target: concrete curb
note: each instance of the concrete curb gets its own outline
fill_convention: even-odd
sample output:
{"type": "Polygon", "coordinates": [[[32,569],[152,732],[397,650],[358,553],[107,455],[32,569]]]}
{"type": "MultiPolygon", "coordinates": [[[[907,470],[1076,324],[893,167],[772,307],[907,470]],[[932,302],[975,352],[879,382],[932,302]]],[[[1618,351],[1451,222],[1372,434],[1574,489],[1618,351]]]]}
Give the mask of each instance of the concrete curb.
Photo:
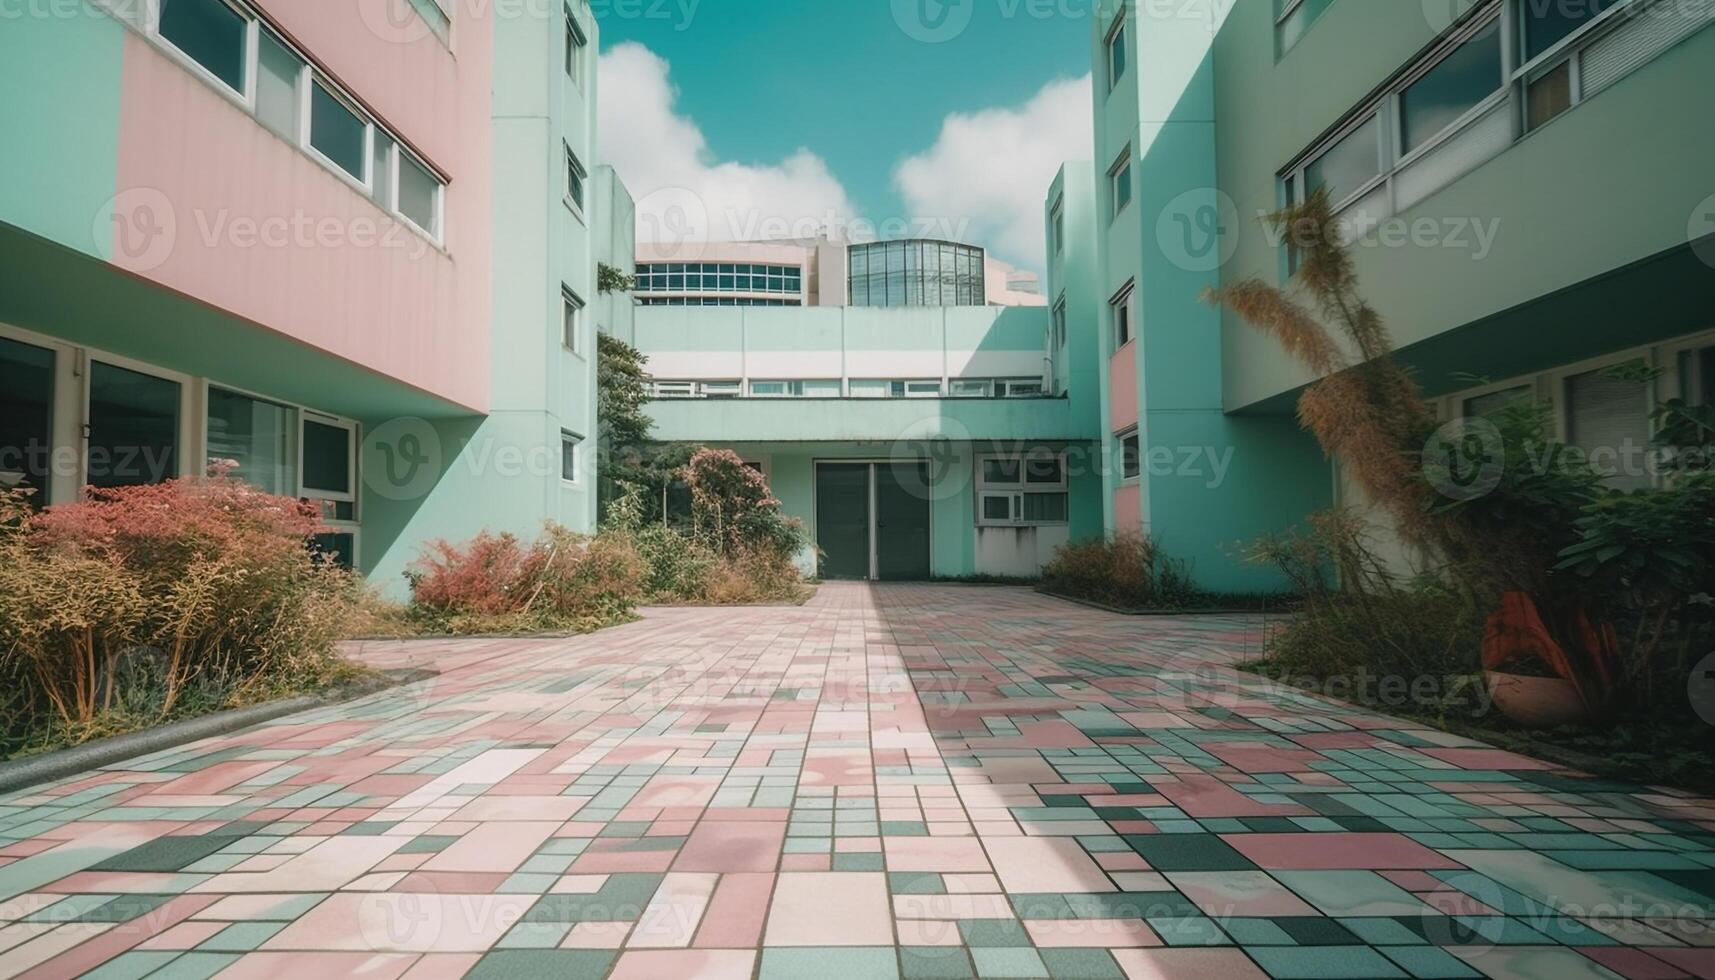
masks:
{"type": "Polygon", "coordinates": [[[436,675],[429,671],[402,671],[381,685],[362,685],[332,697],[306,696],[220,712],[8,762],[0,762],[0,794],[6,794],[208,738],[228,734],[286,716],[362,698],[395,687],[424,680],[436,675]]]}

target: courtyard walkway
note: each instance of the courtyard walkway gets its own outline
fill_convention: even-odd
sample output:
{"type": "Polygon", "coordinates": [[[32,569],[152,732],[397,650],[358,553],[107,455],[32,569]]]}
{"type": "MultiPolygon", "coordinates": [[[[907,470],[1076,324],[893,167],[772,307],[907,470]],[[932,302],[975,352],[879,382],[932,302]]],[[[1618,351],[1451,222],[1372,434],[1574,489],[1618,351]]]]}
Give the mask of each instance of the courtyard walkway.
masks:
{"type": "Polygon", "coordinates": [[[805,608],[651,610],[642,622],[580,639],[373,644],[355,652],[378,666],[434,666],[438,679],[0,799],[0,977],[458,977],[1184,977],[1206,980],[1247,977],[1715,978],[1715,801],[1582,778],[1519,756],[1264,684],[1229,665],[1258,651],[1261,621],[1241,618],[1126,619],[1007,588],[829,585],[805,608]]]}

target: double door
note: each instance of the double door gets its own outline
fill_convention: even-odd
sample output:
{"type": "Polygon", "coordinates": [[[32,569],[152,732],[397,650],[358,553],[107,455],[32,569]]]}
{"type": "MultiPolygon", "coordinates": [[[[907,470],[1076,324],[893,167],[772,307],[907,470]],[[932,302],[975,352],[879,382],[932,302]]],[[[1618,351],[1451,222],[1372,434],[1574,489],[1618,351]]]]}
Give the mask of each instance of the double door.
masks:
{"type": "Polygon", "coordinates": [[[836,580],[885,581],[926,581],[931,575],[931,512],[928,465],[924,462],[823,462],[816,465],[816,513],[817,543],[822,553],[821,577],[836,580]]]}

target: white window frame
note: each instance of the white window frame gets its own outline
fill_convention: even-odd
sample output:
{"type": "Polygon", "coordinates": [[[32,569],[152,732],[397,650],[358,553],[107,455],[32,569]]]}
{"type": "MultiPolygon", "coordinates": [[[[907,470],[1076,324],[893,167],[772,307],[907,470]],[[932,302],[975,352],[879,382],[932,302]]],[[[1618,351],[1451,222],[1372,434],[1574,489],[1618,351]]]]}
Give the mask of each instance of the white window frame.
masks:
{"type": "Polygon", "coordinates": [[[190,477],[200,474],[201,470],[191,468],[191,460],[201,455],[202,450],[193,440],[198,433],[194,416],[197,409],[195,402],[196,386],[193,376],[145,362],[90,348],[56,342],[54,350],[67,349],[72,356],[77,384],[77,415],[75,422],[78,452],[78,486],[80,497],[83,489],[89,485],[89,434],[94,362],[98,362],[179,385],[178,423],[176,437],[177,472],[167,475],[167,479],[190,477]]]}
{"type": "MultiPolygon", "coordinates": [[[[304,88],[300,104],[300,145],[302,149],[341,179],[352,185],[366,196],[372,196],[374,144],[376,126],[370,116],[325,75],[316,70],[311,66],[309,84],[304,88]],[[314,90],[318,85],[360,121],[364,127],[362,176],[354,176],[319,150],[311,143],[313,122],[314,90]]],[[[392,192],[397,192],[396,182],[392,192]]],[[[397,176],[395,166],[393,176],[397,176]]]]}
{"type": "Polygon", "coordinates": [[[565,204],[581,219],[585,212],[585,202],[583,198],[587,197],[589,175],[587,170],[568,141],[562,141],[565,163],[564,185],[563,190],[565,204]]]}
{"type": "Polygon", "coordinates": [[[561,319],[562,347],[568,352],[581,358],[587,356],[583,336],[585,302],[570,286],[562,285],[561,294],[561,319]]]}
{"type": "Polygon", "coordinates": [[[978,379],[956,378],[950,380],[949,391],[949,397],[957,399],[986,398],[992,398],[994,390],[992,379],[978,379]],[[959,391],[961,387],[974,390],[959,391]]]}
{"type": "Polygon", "coordinates": [[[910,399],[941,398],[944,394],[943,382],[938,379],[903,380],[904,390],[903,397],[910,399]]]}
{"type": "Polygon", "coordinates": [[[703,398],[721,400],[742,398],[744,390],[742,380],[716,380],[699,382],[697,386],[697,395],[703,398]]]}
{"type": "Polygon", "coordinates": [[[562,428],[560,432],[560,480],[563,486],[578,488],[583,486],[584,445],[585,437],[570,430],[562,428]],[[565,454],[568,447],[571,451],[572,478],[565,477],[565,454]]]}
{"type": "Polygon", "coordinates": [[[388,155],[390,200],[386,204],[387,210],[402,220],[411,228],[438,246],[443,245],[445,240],[445,199],[446,183],[435,170],[413,152],[409,151],[390,131],[388,136],[392,143],[392,149],[388,155]],[[435,183],[433,229],[425,229],[404,213],[399,205],[401,194],[400,176],[406,155],[425,171],[435,183]]]}
{"type": "Polygon", "coordinates": [[[291,413],[288,451],[291,457],[298,460],[299,469],[295,470],[292,485],[293,495],[302,497],[304,493],[301,465],[302,416],[308,410],[303,406],[232,385],[205,378],[199,384],[199,430],[201,451],[199,457],[207,465],[213,462],[209,451],[210,413],[209,408],[213,390],[218,389],[229,394],[286,409],[291,413]]]}
{"type": "MultiPolygon", "coordinates": [[[[362,483],[359,471],[360,425],[355,421],[304,408],[300,408],[298,414],[297,450],[300,496],[306,499],[342,503],[353,503],[356,516],[360,493],[356,492],[362,483]],[[304,436],[304,427],[311,421],[330,428],[343,429],[348,432],[348,472],[350,476],[351,489],[345,493],[310,487],[304,483],[306,474],[304,454],[307,441],[304,436]]],[[[356,519],[351,523],[361,523],[356,519]]]]}
{"type": "Polygon", "coordinates": [[[259,17],[245,5],[228,0],[218,0],[246,21],[244,60],[245,68],[244,89],[240,91],[234,88],[176,45],[160,31],[162,4],[157,0],[144,0],[146,7],[144,35],[161,50],[204,81],[210,84],[225,97],[254,112],[258,45],[259,17]]]}
{"type": "Polygon", "coordinates": [[[1048,388],[1040,378],[1005,378],[997,379],[995,391],[997,397],[1009,399],[1032,398],[1042,398],[1048,396],[1048,388]],[[1037,390],[1020,393],[1014,391],[1014,386],[1033,387],[1037,390]]]}
{"type": "Polygon", "coordinates": [[[1111,325],[1110,338],[1115,353],[1126,348],[1137,339],[1136,305],[1134,301],[1136,292],[1136,280],[1129,280],[1109,301],[1111,325]],[[1123,311],[1126,328],[1126,337],[1122,340],[1120,335],[1121,315],[1123,311]]]}
{"type": "Polygon", "coordinates": [[[693,381],[659,380],[651,380],[651,398],[656,399],[689,399],[697,397],[697,383],[693,381]]]}
{"type": "Polygon", "coordinates": [[[1038,450],[1024,453],[991,453],[978,455],[975,462],[974,484],[976,525],[980,527],[1022,527],[1067,526],[1070,521],[1071,502],[1069,492],[1068,460],[1065,453],[1038,450]],[[1024,498],[1032,495],[1051,495],[1066,497],[1067,515],[1066,520],[1026,521],[1024,498]],[[1028,480],[1031,460],[1056,459],[1060,478],[1055,483],[1035,483],[1028,480]],[[985,463],[996,460],[1017,462],[1019,478],[1015,481],[988,481],[985,463]],[[985,510],[988,499],[1008,499],[1009,518],[1005,520],[987,517],[985,510]]]}
{"type": "Polygon", "coordinates": [[[1107,175],[1110,223],[1115,221],[1129,209],[1135,199],[1135,176],[1133,172],[1132,147],[1128,143],[1124,150],[1109,168],[1107,175]],[[1119,197],[1120,177],[1123,172],[1125,179],[1127,190],[1126,199],[1122,205],[1119,197]]]}
{"type": "Polygon", "coordinates": [[[1144,465],[1140,426],[1135,425],[1116,433],[1115,438],[1118,463],[1117,469],[1121,486],[1131,486],[1141,483],[1144,465]],[[1125,448],[1127,441],[1137,440],[1138,448],[1136,455],[1137,472],[1129,475],[1126,471],[1125,448]]]}
{"type": "Polygon", "coordinates": [[[1065,251],[1065,198],[1062,194],[1052,206],[1050,213],[1050,226],[1053,243],[1053,250],[1055,255],[1062,255],[1065,251]]]}
{"type": "Polygon", "coordinates": [[[1129,53],[1125,47],[1129,39],[1127,30],[1126,9],[1128,5],[1122,3],[1121,8],[1104,36],[1104,44],[1103,57],[1105,62],[1109,94],[1118,89],[1120,81],[1124,79],[1131,67],[1129,53]],[[1117,37],[1121,46],[1122,58],[1117,60],[1114,56],[1114,44],[1117,37]]]}
{"type": "Polygon", "coordinates": [[[564,7],[564,15],[566,23],[565,38],[567,49],[564,67],[567,75],[580,89],[583,87],[586,68],[588,41],[588,36],[579,22],[570,4],[564,7]]]}
{"type": "Polygon", "coordinates": [[[1063,292],[1055,303],[1051,313],[1052,349],[1056,351],[1064,349],[1067,345],[1069,337],[1068,302],[1067,296],[1063,292]]]}

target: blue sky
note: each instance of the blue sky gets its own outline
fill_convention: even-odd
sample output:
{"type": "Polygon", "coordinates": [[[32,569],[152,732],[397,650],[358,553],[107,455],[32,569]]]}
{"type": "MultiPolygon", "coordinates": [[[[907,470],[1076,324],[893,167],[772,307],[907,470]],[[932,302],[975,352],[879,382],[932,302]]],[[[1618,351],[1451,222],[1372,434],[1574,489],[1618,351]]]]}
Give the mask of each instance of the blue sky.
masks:
{"type": "Polygon", "coordinates": [[[1045,101],[1044,88],[1088,75],[1088,0],[876,0],[594,0],[604,50],[602,149],[641,202],[665,185],[701,187],[723,173],[758,197],[772,190],[792,216],[819,193],[832,201],[872,220],[918,216],[929,202],[945,206],[935,219],[971,221],[970,234],[1016,263],[1038,265],[1020,215],[996,212],[1038,209],[1053,169],[1047,161],[1087,155],[1088,106],[1069,93],[1045,101]],[[692,129],[701,137],[697,155],[716,172],[687,175],[659,167],[662,154],[683,154],[692,129]],[[1006,169],[1027,150],[1032,155],[1010,173],[987,175],[994,186],[975,194],[972,174],[948,175],[948,187],[940,188],[936,170],[1006,169]],[[900,165],[921,156],[914,180],[901,182],[900,165]],[[956,139],[945,139],[949,116],[968,120],[956,139]],[[644,59],[634,45],[642,45],[659,60],[644,59]],[[644,83],[663,73],[666,87],[644,83]],[[951,39],[935,43],[937,28],[951,39]]]}

